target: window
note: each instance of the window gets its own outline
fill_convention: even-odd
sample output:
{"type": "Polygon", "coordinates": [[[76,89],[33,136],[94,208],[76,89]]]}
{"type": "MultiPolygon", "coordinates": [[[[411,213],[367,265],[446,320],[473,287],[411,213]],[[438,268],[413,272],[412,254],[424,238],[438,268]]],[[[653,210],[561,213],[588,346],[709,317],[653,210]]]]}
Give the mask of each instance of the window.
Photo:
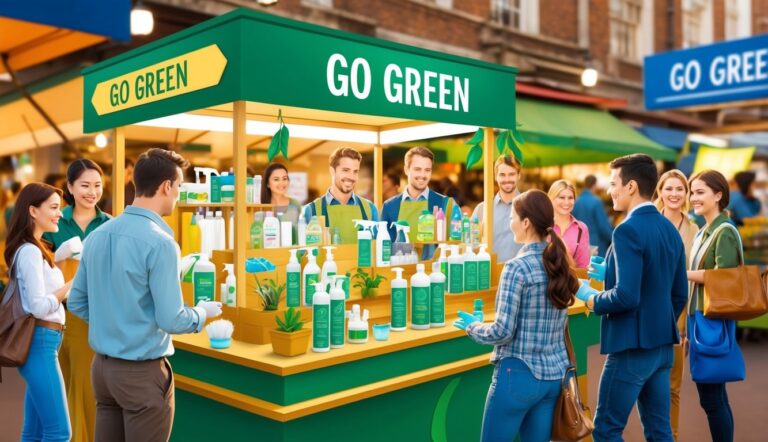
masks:
{"type": "Polygon", "coordinates": [[[611,34],[610,43],[611,54],[620,57],[633,60],[637,60],[641,57],[639,46],[639,32],[643,18],[643,0],[611,0],[610,11],[610,30],[611,34]]]}
{"type": "Polygon", "coordinates": [[[746,37],[752,35],[751,16],[751,0],[726,0],[725,5],[725,40],[746,37]]]}
{"type": "Polygon", "coordinates": [[[435,0],[436,5],[443,8],[447,9],[451,9],[453,5],[453,0],[435,0]]]}
{"type": "Polygon", "coordinates": [[[491,20],[504,26],[517,30],[530,33],[538,33],[539,29],[539,19],[538,0],[491,0],[491,20]]]}
{"type": "Polygon", "coordinates": [[[683,48],[698,46],[704,44],[713,42],[712,5],[710,0],[683,0],[683,48]]]}

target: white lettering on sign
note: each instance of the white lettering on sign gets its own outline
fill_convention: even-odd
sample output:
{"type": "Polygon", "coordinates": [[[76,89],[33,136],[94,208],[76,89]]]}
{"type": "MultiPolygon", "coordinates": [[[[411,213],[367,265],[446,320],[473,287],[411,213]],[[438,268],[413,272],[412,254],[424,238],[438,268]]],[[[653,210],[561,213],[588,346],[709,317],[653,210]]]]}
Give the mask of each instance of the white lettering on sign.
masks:
{"type": "MultiPolygon", "coordinates": [[[[709,66],[709,81],[715,87],[736,85],[768,79],[768,48],[715,56],[709,66]]],[[[674,64],[670,72],[670,86],[673,91],[678,92],[684,90],[694,90],[699,86],[701,74],[701,64],[694,59],[684,64],[680,62],[674,64]]]]}
{"type": "MultiPolygon", "coordinates": [[[[383,74],[384,96],[389,103],[451,111],[469,112],[469,79],[428,70],[421,71],[412,67],[402,67],[390,62],[385,68],[383,74]]],[[[336,53],[329,57],[326,68],[326,79],[328,88],[333,96],[348,97],[350,90],[355,98],[362,100],[369,98],[372,85],[371,67],[366,59],[359,57],[354,59],[350,65],[342,54],[336,53]]]]}
{"type": "Polygon", "coordinates": [[[701,67],[697,60],[690,60],[687,64],[677,63],[674,64],[670,73],[670,87],[676,92],[685,89],[695,89],[699,84],[701,77],[701,67]]]}

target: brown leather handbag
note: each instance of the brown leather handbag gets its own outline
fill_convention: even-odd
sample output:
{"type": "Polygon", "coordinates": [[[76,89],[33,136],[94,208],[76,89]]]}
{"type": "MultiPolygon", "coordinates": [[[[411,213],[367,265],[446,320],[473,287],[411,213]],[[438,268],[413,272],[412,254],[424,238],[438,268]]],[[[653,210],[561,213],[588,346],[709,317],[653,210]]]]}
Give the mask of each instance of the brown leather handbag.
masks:
{"type": "MultiPolygon", "coordinates": [[[[5,288],[0,305],[0,367],[17,367],[22,365],[26,362],[35,326],[35,320],[33,316],[25,312],[22,307],[20,289],[17,281],[15,269],[15,256],[9,272],[9,285],[5,288]]],[[[3,379],[0,374],[0,382],[3,379]]]]}
{"type": "MultiPolygon", "coordinates": [[[[768,278],[768,271],[761,274],[758,267],[744,265],[743,252],[740,235],[736,231],[739,242],[740,265],[733,268],[707,269],[704,273],[704,280],[703,313],[705,317],[713,319],[746,320],[755,318],[768,313],[768,295],[766,285],[768,278]]],[[[714,246],[715,240],[713,239],[707,248],[714,246]]],[[[729,224],[723,224],[729,228],[736,229],[729,224]]],[[[717,231],[709,238],[715,238],[717,231]]]]}
{"type": "Polygon", "coordinates": [[[590,435],[594,429],[594,425],[590,416],[590,410],[580,400],[576,370],[576,358],[570,338],[568,326],[566,321],[565,334],[565,342],[571,364],[564,374],[561,385],[561,392],[555,407],[550,441],[576,442],[590,435]]]}

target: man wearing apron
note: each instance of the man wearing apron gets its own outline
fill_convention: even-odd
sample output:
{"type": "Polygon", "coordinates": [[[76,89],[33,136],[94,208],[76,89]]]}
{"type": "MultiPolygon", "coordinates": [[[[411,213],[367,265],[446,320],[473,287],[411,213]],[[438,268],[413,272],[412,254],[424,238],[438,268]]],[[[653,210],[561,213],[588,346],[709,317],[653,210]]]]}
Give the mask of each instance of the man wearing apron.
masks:
{"type": "MultiPolygon", "coordinates": [[[[423,211],[428,210],[431,214],[436,206],[443,209],[445,216],[446,239],[448,235],[448,226],[454,213],[461,215],[460,207],[453,199],[440,194],[429,189],[429,183],[431,179],[434,156],[430,150],[424,147],[414,147],[407,152],[404,159],[404,171],[407,176],[408,184],[405,191],[401,194],[396,195],[385,202],[382,209],[382,221],[387,221],[390,236],[394,245],[396,232],[392,223],[403,220],[407,221],[410,227],[409,238],[411,243],[415,242],[416,238],[418,220],[423,211]]],[[[436,249],[435,245],[424,245],[421,260],[431,259],[436,249]]]]}
{"type": "Polygon", "coordinates": [[[354,188],[357,183],[362,156],[359,152],[352,148],[342,147],[333,151],[329,159],[329,171],[332,179],[332,183],[326,194],[307,204],[303,210],[305,219],[308,224],[313,216],[325,216],[325,227],[337,229],[342,244],[352,244],[357,242],[357,229],[352,220],[366,220],[379,221],[378,211],[372,202],[354,193],[354,188]]]}

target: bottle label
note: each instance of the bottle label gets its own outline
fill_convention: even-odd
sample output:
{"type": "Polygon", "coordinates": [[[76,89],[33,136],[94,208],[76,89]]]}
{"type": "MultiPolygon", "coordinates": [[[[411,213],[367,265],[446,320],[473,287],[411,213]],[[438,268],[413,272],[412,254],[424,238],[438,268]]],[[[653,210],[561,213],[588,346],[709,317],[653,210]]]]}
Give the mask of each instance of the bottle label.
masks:
{"type": "Polygon", "coordinates": [[[194,300],[195,306],[200,300],[213,301],[214,299],[215,272],[193,272],[193,284],[194,300]]]}
{"type": "Polygon", "coordinates": [[[329,305],[313,305],[313,348],[327,348],[330,346],[329,335],[330,331],[329,318],[329,305]]]}
{"type": "Polygon", "coordinates": [[[354,330],[350,329],[348,332],[348,336],[349,340],[366,340],[368,337],[368,330],[364,329],[358,330],[354,330]]]}
{"type": "Polygon", "coordinates": [[[371,267],[371,239],[358,239],[358,267],[371,267]]]}
{"type": "Polygon", "coordinates": [[[449,289],[450,293],[462,293],[464,288],[463,279],[463,264],[449,264],[449,289]]]}
{"type": "Polygon", "coordinates": [[[392,328],[405,328],[407,319],[406,316],[407,294],[405,288],[392,288],[391,299],[391,320],[392,328]]]}
{"type": "Polygon", "coordinates": [[[316,290],[314,284],[318,282],[318,274],[309,274],[305,276],[305,305],[312,305],[313,300],[313,296],[316,290]]]}
{"type": "Polygon", "coordinates": [[[485,261],[478,261],[478,290],[485,290],[490,288],[490,261],[485,261]]]}
{"type": "Polygon", "coordinates": [[[331,300],[331,345],[337,346],[344,344],[345,314],[345,300],[331,300]]]}
{"type": "Polygon", "coordinates": [[[385,263],[389,263],[391,259],[391,241],[389,240],[383,240],[382,243],[382,261],[385,263]]]}
{"type": "Polygon", "coordinates": [[[296,307],[300,306],[301,302],[300,277],[300,272],[287,272],[286,292],[287,291],[286,297],[287,307],[296,307]]]}
{"type": "Polygon", "coordinates": [[[450,237],[451,240],[460,240],[462,237],[462,224],[461,220],[452,220],[450,224],[451,228],[450,237]]]}
{"type": "Polygon", "coordinates": [[[469,261],[464,263],[464,291],[476,291],[478,288],[478,265],[476,261],[469,261]]]}
{"type": "Polygon", "coordinates": [[[442,274],[447,276],[448,274],[448,262],[446,261],[442,261],[440,264],[440,270],[442,274]]]}
{"type": "Polygon", "coordinates": [[[428,325],[430,322],[430,287],[412,287],[411,294],[411,320],[413,325],[428,325]]]}
{"type": "Polygon", "coordinates": [[[430,323],[435,324],[441,324],[445,322],[444,298],[445,288],[445,283],[440,283],[432,282],[430,285],[430,323]]]}

